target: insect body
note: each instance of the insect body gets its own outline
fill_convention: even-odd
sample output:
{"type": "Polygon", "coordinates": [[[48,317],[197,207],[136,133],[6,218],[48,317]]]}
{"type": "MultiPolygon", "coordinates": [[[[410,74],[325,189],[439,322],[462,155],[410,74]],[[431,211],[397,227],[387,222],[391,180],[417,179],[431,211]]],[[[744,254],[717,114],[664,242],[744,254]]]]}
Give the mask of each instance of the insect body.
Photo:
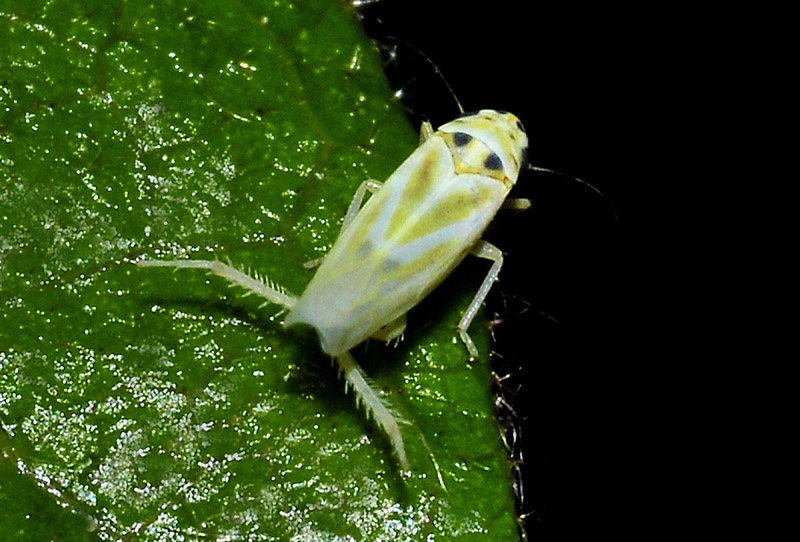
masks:
{"type": "MultiPolygon", "coordinates": [[[[479,354],[466,331],[502,267],[502,252],[479,237],[502,205],[526,161],[528,141],[521,123],[512,113],[484,110],[454,119],[434,132],[427,122],[422,127],[421,144],[384,184],[368,179],[358,189],[347,214],[339,237],[301,297],[295,298],[269,282],[265,283],[218,261],[144,261],[138,265],[205,269],[290,310],[283,325],[306,324],[316,329],[323,350],[335,359],[348,385],[390,438],[403,470],[409,468],[396,416],[371,386],[349,351],[370,337],[387,340],[399,337],[405,328],[405,314],[439,284],[468,253],[494,261],[492,266],[457,328],[472,358],[479,354]],[[361,204],[368,191],[374,193],[362,208],[361,204]]],[[[528,200],[514,200],[514,206],[525,209],[528,200]]]]}

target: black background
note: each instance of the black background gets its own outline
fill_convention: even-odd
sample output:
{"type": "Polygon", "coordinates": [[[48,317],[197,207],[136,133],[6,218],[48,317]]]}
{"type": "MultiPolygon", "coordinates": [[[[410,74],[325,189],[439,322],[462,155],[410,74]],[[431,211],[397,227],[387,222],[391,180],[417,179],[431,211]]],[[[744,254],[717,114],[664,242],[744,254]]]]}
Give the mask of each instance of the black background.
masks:
{"type": "Polygon", "coordinates": [[[664,14],[597,5],[547,4],[500,1],[472,2],[383,0],[360,8],[366,29],[387,52],[396,45],[396,58],[387,62],[387,71],[395,87],[402,87],[410,114],[438,125],[459,114],[453,98],[420,51],[435,63],[467,111],[488,108],[511,111],[523,121],[529,138],[531,163],[588,181],[605,195],[605,199],[580,183],[552,175],[529,172],[521,177],[511,197],[527,197],[534,205],[524,213],[500,216],[485,237],[507,254],[500,281],[486,307],[497,320],[494,368],[499,375],[507,375],[503,393],[516,415],[524,499],[520,508],[530,540],[561,540],[584,534],[629,537],[663,532],[664,496],[671,470],[663,407],[669,379],[664,346],[653,340],[655,303],[665,294],[648,278],[659,264],[654,256],[657,239],[651,229],[663,180],[663,155],[670,153],[667,136],[659,131],[672,114],[670,54],[662,25],[664,14]],[[391,36],[413,44],[413,48],[391,40],[391,36]]]}

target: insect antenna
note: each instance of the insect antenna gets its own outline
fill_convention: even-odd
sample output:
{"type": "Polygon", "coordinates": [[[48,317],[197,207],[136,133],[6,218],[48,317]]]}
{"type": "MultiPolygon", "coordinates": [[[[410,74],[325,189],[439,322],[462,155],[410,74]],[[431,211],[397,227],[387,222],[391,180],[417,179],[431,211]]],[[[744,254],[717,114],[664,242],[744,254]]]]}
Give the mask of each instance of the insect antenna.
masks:
{"type": "Polygon", "coordinates": [[[611,211],[615,221],[619,221],[619,216],[614,206],[609,198],[599,189],[587,181],[581,179],[552,169],[535,166],[529,164],[528,169],[533,171],[552,174],[581,184],[589,188],[603,199],[606,203],[611,211]]]}
{"type": "Polygon", "coordinates": [[[407,41],[394,36],[386,36],[386,39],[399,43],[413,50],[431,66],[436,74],[442,81],[453,98],[462,116],[466,112],[459,100],[455,92],[435,62],[419,48],[407,41]]]}

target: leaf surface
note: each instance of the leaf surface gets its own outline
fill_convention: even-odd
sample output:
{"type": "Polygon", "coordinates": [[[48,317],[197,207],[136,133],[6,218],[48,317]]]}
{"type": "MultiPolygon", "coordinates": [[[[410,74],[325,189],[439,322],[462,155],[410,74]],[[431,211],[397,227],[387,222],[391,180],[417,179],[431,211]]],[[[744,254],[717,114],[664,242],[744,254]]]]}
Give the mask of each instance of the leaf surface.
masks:
{"type": "MultiPolygon", "coordinates": [[[[507,458],[495,422],[488,360],[470,364],[454,328],[485,270],[479,263],[459,271],[411,314],[405,341],[395,348],[372,342],[353,354],[405,418],[404,433],[414,474],[402,479],[384,435],[357,408],[310,332],[281,329],[278,311],[199,272],[135,268],[136,258],[229,259],[235,266],[264,275],[298,295],[311,278],[302,263],[325,254],[334,241],[354,189],[366,178],[385,179],[414,148],[418,139],[382,74],[379,56],[347,4],[335,2],[159,2],[19,1],[0,3],[0,304],[0,538],[19,540],[517,540],[507,458]]],[[[471,333],[486,353],[487,335],[476,322],[471,333]]]]}

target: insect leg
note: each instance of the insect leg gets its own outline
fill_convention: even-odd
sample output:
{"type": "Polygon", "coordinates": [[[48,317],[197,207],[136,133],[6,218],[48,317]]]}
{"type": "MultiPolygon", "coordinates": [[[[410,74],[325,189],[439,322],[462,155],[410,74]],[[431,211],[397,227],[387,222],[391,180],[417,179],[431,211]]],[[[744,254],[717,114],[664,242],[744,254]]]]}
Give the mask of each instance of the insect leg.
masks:
{"type": "Polygon", "coordinates": [[[357,404],[363,404],[368,412],[381,427],[390,439],[393,448],[398,457],[402,470],[406,471],[410,469],[407,457],[405,453],[402,437],[397,419],[386,402],[380,396],[364,374],[354,358],[349,352],[334,357],[346,382],[346,389],[353,389],[355,394],[357,404]]]}
{"type": "Polygon", "coordinates": [[[531,201],[525,198],[507,198],[503,203],[501,207],[502,210],[522,211],[527,209],[531,207],[531,201]]]}
{"type": "MultiPolygon", "coordinates": [[[[360,184],[356,191],[343,221],[341,231],[345,230],[355,217],[360,209],[367,191],[373,194],[382,189],[383,183],[372,179],[368,179],[360,184]]],[[[312,269],[320,265],[324,259],[324,257],[305,262],[304,267],[307,269],[312,269]]]]}
{"type": "Polygon", "coordinates": [[[219,261],[195,260],[172,260],[168,261],[137,261],[137,267],[165,267],[202,269],[223,278],[236,285],[271,302],[282,306],[288,309],[292,308],[296,302],[296,298],[268,280],[265,282],[240,271],[219,261]]]}
{"type": "Polygon", "coordinates": [[[383,183],[372,179],[368,179],[361,183],[355,193],[344,219],[341,231],[345,230],[355,217],[360,209],[365,195],[368,190],[372,195],[383,187],[383,183]]]}
{"type": "Polygon", "coordinates": [[[475,296],[466,311],[458,325],[459,334],[470,354],[470,360],[478,358],[478,352],[467,331],[471,323],[486,297],[492,285],[497,279],[499,273],[503,263],[503,255],[501,251],[486,241],[479,240],[472,249],[470,253],[475,256],[486,259],[492,260],[493,264],[475,296]]]}
{"type": "Polygon", "coordinates": [[[404,314],[385,325],[370,337],[374,339],[383,341],[388,343],[389,342],[396,339],[398,343],[402,340],[402,337],[407,325],[407,315],[404,314]]]}
{"type": "Polygon", "coordinates": [[[432,124],[428,121],[424,121],[420,128],[420,136],[419,141],[420,145],[426,141],[434,135],[435,131],[432,126],[432,124]]]}

